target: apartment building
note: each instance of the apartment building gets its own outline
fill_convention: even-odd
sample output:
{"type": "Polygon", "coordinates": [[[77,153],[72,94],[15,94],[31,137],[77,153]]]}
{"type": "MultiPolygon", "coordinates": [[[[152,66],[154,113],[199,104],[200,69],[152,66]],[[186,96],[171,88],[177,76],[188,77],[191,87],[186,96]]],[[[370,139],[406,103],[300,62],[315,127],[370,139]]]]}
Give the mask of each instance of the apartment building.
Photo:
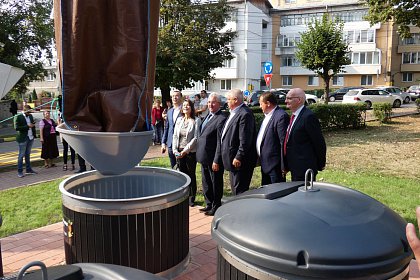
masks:
{"type": "Polygon", "coordinates": [[[343,72],[335,77],[330,85],[332,87],[355,86],[372,87],[380,85],[394,85],[402,87],[407,87],[419,80],[420,62],[420,37],[416,28],[412,29],[414,35],[412,39],[401,40],[396,32],[397,28],[390,22],[383,24],[376,24],[372,26],[363,18],[367,13],[367,9],[357,1],[334,1],[326,0],[322,1],[300,0],[275,0],[271,2],[274,7],[271,13],[273,29],[273,43],[274,47],[273,60],[274,68],[272,82],[274,87],[300,87],[306,90],[311,89],[322,88],[325,84],[313,72],[301,66],[300,62],[295,58],[296,44],[300,39],[300,33],[305,32],[309,23],[316,19],[320,20],[325,12],[333,18],[337,18],[344,22],[344,39],[349,43],[351,64],[346,66],[343,72]]]}
{"type": "Polygon", "coordinates": [[[230,46],[234,55],[234,59],[225,62],[223,67],[215,69],[211,73],[214,77],[214,79],[206,81],[206,88],[210,91],[225,94],[231,89],[236,88],[252,90],[259,89],[266,86],[263,77],[263,64],[267,61],[271,61],[272,51],[272,42],[271,38],[272,34],[270,10],[273,8],[268,0],[242,0],[240,1],[227,1],[235,10],[231,18],[227,23],[225,29],[230,29],[237,32],[237,37],[231,42],[230,46]]]}

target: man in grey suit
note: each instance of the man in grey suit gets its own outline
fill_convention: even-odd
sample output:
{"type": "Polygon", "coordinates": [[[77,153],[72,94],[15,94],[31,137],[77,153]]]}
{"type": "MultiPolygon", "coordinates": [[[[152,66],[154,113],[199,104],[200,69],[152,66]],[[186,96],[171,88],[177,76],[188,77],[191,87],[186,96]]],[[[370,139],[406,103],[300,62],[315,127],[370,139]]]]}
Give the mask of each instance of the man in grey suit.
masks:
{"type": "Polygon", "coordinates": [[[163,154],[167,149],[170,162],[172,169],[176,164],[176,158],[172,150],[172,142],[174,131],[175,124],[177,119],[182,116],[181,107],[182,109],[182,94],[178,89],[172,92],[171,98],[173,103],[173,107],[168,110],[167,115],[167,119],[164,126],[164,134],[163,132],[161,151],[163,154]]]}
{"type": "Polygon", "coordinates": [[[221,103],[220,97],[216,93],[212,93],[208,98],[207,104],[209,111],[209,113],[202,123],[200,130],[200,135],[197,141],[197,148],[196,157],[201,166],[203,191],[206,203],[206,207],[200,209],[201,212],[205,212],[206,215],[213,216],[216,211],[221,205],[221,201],[223,194],[223,174],[224,170],[220,153],[220,150],[217,149],[220,144],[220,139],[223,126],[226,120],[226,117],[220,109],[221,103]]]}
{"type": "Polygon", "coordinates": [[[284,167],[283,148],[284,139],[286,134],[287,127],[289,123],[289,116],[285,111],[277,106],[277,100],[274,94],[270,92],[265,92],[259,98],[260,106],[265,116],[260,128],[257,138],[256,145],[257,153],[258,153],[261,165],[261,173],[262,179],[261,184],[264,185],[281,182],[285,182],[285,177],[283,174],[284,167]]]}
{"type": "Polygon", "coordinates": [[[239,194],[248,190],[251,180],[257,157],[256,150],[256,134],[255,119],[252,112],[243,102],[243,92],[239,89],[232,89],[227,95],[227,101],[230,111],[229,117],[225,123],[221,138],[221,149],[222,161],[225,169],[230,171],[230,180],[232,192],[235,195],[239,194]]]}

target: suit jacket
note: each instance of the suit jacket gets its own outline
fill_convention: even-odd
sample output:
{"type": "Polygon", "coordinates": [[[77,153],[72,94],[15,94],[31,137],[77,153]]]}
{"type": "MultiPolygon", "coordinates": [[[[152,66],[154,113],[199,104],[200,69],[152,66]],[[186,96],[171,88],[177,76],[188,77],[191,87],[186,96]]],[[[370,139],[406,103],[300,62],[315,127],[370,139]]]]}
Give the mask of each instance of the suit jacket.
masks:
{"type": "MultiPolygon", "coordinates": [[[[16,139],[17,142],[20,143],[25,142],[28,135],[29,127],[27,124],[25,116],[23,114],[19,114],[15,116],[14,121],[14,126],[17,132],[16,139]]],[[[36,133],[35,126],[31,128],[34,138],[36,138],[36,133]]],[[[29,115],[30,121],[31,123],[35,124],[32,114],[29,115]]]]}
{"type": "Polygon", "coordinates": [[[268,123],[264,132],[260,148],[260,160],[262,171],[267,174],[276,168],[284,170],[283,150],[283,146],[286,133],[289,122],[289,116],[282,108],[276,107],[270,120],[268,123]]]}
{"type": "Polygon", "coordinates": [[[231,164],[234,158],[242,162],[240,169],[247,169],[254,168],[257,159],[256,146],[256,135],[255,119],[253,113],[244,103],[238,110],[229,123],[225,133],[221,139],[220,151],[224,168],[229,171],[233,171],[238,170],[231,164]]]}
{"type": "Polygon", "coordinates": [[[224,124],[227,118],[225,114],[220,110],[215,113],[213,117],[206,125],[202,131],[200,126],[201,133],[197,141],[197,152],[196,157],[198,162],[204,165],[210,166],[213,162],[218,164],[222,163],[219,146],[220,144],[220,139],[224,124]]]}
{"type": "Polygon", "coordinates": [[[304,173],[310,168],[316,173],[324,169],[326,162],[326,145],[324,137],[323,137],[319,121],[312,111],[304,107],[298,116],[290,132],[286,148],[287,169],[293,172],[304,173]]]}
{"type": "Polygon", "coordinates": [[[173,135],[172,148],[173,153],[185,151],[187,153],[191,153],[196,152],[197,137],[198,139],[201,123],[201,122],[200,118],[195,118],[194,122],[190,122],[188,123],[187,132],[187,144],[184,148],[183,150],[179,150],[178,148],[180,141],[180,134],[181,128],[184,122],[184,117],[180,117],[182,118],[177,118],[177,120],[175,126],[173,135]]]}
{"type": "Polygon", "coordinates": [[[162,144],[166,144],[169,150],[170,149],[172,148],[172,144],[174,131],[175,124],[177,120],[178,119],[182,117],[182,112],[179,113],[176,120],[173,117],[174,111],[174,107],[173,107],[169,109],[167,113],[167,121],[165,122],[164,131],[162,138],[162,144]]]}

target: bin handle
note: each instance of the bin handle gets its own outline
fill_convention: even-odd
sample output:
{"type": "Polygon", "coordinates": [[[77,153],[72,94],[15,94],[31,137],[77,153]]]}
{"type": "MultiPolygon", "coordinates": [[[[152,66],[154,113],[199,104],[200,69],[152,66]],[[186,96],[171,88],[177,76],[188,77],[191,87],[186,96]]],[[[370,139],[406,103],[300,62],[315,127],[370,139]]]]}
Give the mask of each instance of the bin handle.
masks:
{"type": "Polygon", "coordinates": [[[48,277],[46,265],[43,262],[39,261],[34,261],[32,262],[31,262],[22,267],[19,272],[16,279],[18,280],[22,280],[25,272],[30,268],[34,266],[38,266],[41,268],[42,274],[42,280],[48,280],[48,277]]]}
{"type": "Polygon", "coordinates": [[[315,189],[313,185],[314,179],[314,173],[312,169],[308,169],[305,173],[305,176],[304,187],[299,188],[299,190],[306,192],[316,192],[320,190],[316,188],[315,189]],[[310,182],[308,179],[310,175],[310,182]]]}

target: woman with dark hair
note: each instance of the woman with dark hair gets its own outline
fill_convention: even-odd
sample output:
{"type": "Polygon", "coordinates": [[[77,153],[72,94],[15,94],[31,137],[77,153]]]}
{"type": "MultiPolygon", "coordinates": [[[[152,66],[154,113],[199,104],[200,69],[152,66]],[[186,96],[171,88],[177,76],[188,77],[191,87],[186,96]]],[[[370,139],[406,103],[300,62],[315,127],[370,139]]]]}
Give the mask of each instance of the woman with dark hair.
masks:
{"type": "Polygon", "coordinates": [[[54,167],[53,159],[58,157],[59,153],[57,143],[57,134],[55,129],[57,125],[54,120],[50,118],[50,112],[45,110],[44,115],[44,119],[40,121],[39,125],[40,131],[40,140],[42,144],[41,156],[45,161],[45,168],[54,167]]]}
{"type": "Polygon", "coordinates": [[[191,182],[189,186],[189,205],[194,206],[197,189],[196,176],[195,174],[197,161],[196,158],[196,145],[199,134],[201,123],[201,119],[195,117],[194,103],[188,99],[183,102],[182,109],[183,117],[179,118],[178,119],[175,125],[172,146],[173,152],[177,160],[177,163],[180,171],[186,173],[191,178],[191,182]]]}

